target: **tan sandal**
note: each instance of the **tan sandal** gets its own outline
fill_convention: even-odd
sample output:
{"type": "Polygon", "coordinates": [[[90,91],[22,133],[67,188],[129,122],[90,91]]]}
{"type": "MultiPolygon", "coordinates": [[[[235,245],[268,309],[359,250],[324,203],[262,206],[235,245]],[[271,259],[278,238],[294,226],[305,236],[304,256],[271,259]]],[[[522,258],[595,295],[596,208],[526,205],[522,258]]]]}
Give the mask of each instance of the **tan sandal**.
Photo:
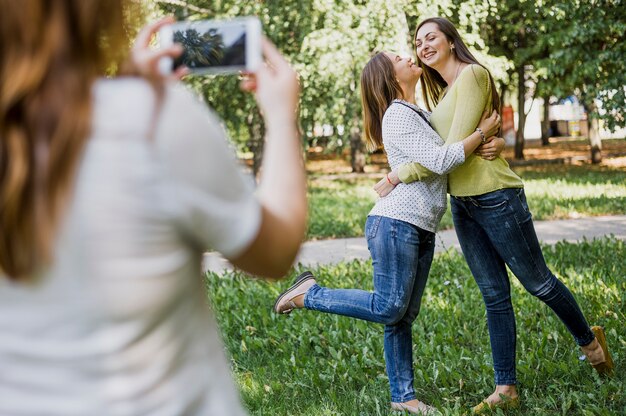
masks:
{"type": "Polygon", "coordinates": [[[590,328],[595,333],[595,339],[599,345],[603,353],[603,357],[601,359],[597,359],[593,360],[587,352],[584,352],[588,360],[594,369],[601,375],[609,375],[613,372],[614,364],[611,355],[608,349],[604,328],[600,326],[594,326],[590,328]]]}
{"type": "Polygon", "coordinates": [[[408,412],[409,414],[424,415],[433,416],[441,414],[437,409],[422,402],[418,401],[418,406],[411,406],[404,403],[396,402],[391,402],[391,409],[395,411],[408,412]]]}
{"type": "Polygon", "coordinates": [[[278,314],[289,314],[294,309],[301,308],[293,301],[297,297],[303,295],[308,291],[308,289],[316,283],[315,277],[310,271],[306,271],[298,276],[295,280],[294,284],[281,294],[276,301],[273,308],[274,312],[278,314]]]}

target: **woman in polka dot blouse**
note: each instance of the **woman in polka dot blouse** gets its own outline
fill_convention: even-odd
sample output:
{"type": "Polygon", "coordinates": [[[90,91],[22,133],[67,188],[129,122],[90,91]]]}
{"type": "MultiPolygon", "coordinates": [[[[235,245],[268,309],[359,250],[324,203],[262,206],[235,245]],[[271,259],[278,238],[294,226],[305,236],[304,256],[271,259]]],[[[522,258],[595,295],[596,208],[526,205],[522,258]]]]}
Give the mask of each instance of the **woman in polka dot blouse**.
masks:
{"type": "Polygon", "coordinates": [[[409,58],[403,58],[394,53],[382,52],[374,56],[364,68],[361,78],[361,94],[364,111],[365,134],[370,151],[384,145],[391,169],[412,161],[418,161],[436,174],[409,184],[400,183],[392,194],[377,201],[367,218],[365,232],[373,263],[373,292],[356,289],[331,289],[317,285],[312,273],[306,272],[298,276],[295,283],[277,299],[274,309],[278,313],[288,313],[295,309],[301,308],[342,315],[384,324],[384,353],[390,385],[392,408],[416,414],[432,414],[436,409],[417,400],[413,385],[412,335],[411,326],[419,312],[421,300],[433,257],[436,228],[446,208],[447,173],[461,164],[484,140],[497,132],[500,123],[497,113],[483,117],[480,126],[482,132],[474,132],[464,139],[450,146],[443,146],[444,142],[428,124],[428,115],[415,105],[415,87],[423,71],[409,58]]]}

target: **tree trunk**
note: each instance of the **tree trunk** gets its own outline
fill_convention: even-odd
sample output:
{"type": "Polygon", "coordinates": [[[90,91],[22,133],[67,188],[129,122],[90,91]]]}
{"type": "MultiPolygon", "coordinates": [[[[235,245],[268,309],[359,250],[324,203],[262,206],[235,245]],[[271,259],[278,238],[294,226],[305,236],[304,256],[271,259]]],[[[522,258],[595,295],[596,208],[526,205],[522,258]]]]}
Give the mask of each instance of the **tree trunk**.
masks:
{"type": "Polygon", "coordinates": [[[363,173],[365,165],[365,155],[363,147],[363,143],[361,135],[361,131],[359,127],[359,119],[353,119],[352,124],[350,131],[350,139],[351,161],[351,167],[353,173],[363,173]]]}
{"type": "Polygon", "coordinates": [[[249,134],[248,147],[253,154],[252,170],[255,177],[258,175],[261,167],[264,145],[265,128],[263,120],[258,110],[254,109],[246,118],[246,123],[249,134]]]}
{"type": "Polygon", "coordinates": [[[500,109],[502,109],[505,105],[505,97],[507,93],[508,89],[508,84],[504,82],[501,82],[499,88],[500,86],[500,91],[499,95],[500,101],[500,109]]]}
{"type": "Polygon", "coordinates": [[[518,128],[516,133],[514,155],[515,159],[524,159],[524,130],[526,118],[525,109],[525,66],[522,62],[517,69],[518,79],[518,128]]]}
{"type": "Polygon", "coordinates": [[[602,162],[602,142],[599,133],[599,123],[597,118],[594,113],[595,113],[597,109],[595,103],[591,99],[589,103],[584,102],[584,106],[587,112],[587,121],[588,135],[590,143],[591,153],[591,160],[592,164],[598,164],[602,162]]]}
{"type": "Polygon", "coordinates": [[[549,112],[549,103],[550,97],[548,93],[543,96],[543,119],[541,123],[541,138],[542,146],[547,146],[550,144],[549,139],[551,135],[550,127],[549,112]]]}

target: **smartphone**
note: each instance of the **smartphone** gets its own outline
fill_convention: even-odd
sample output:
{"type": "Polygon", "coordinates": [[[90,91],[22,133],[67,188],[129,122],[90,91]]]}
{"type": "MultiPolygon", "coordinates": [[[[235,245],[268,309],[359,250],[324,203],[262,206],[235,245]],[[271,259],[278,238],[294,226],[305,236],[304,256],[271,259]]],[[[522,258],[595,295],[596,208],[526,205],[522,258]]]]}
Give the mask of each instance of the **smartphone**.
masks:
{"type": "Polygon", "coordinates": [[[182,44],[184,51],[179,58],[173,59],[169,57],[162,58],[159,63],[160,72],[167,75],[181,65],[187,66],[191,74],[225,74],[246,71],[254,72],[262,62],[261,43],[261,23],[257,17],[250,16],[236,18],[228,20],[207,20],[178,22],[171,25],[164,26],[159,32],[159,41],[162,47],[168,47],[175,43],[182,44]]]}

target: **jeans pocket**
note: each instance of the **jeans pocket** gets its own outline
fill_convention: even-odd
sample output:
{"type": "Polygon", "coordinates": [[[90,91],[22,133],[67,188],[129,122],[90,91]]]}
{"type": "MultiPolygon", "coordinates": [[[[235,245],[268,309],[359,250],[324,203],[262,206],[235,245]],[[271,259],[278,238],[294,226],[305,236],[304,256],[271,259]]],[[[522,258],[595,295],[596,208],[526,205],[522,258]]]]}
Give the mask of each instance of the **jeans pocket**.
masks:
{"type": "Polygon", "coordinates": [[[472,202],[480,208],[489,209],[495,209],[503,207],[507,205],[508,199],[505,194],[504,190],[499,190],[482,195],[478,196],[472,198],[472,202]]]}
{"type": "Polygon", "coordinates": [[[369,216],[367,219],[365,229],[365,236],[368,241],[375,237],[376,237],[377,232],[382,218],[381,216],[369,216]]]}

